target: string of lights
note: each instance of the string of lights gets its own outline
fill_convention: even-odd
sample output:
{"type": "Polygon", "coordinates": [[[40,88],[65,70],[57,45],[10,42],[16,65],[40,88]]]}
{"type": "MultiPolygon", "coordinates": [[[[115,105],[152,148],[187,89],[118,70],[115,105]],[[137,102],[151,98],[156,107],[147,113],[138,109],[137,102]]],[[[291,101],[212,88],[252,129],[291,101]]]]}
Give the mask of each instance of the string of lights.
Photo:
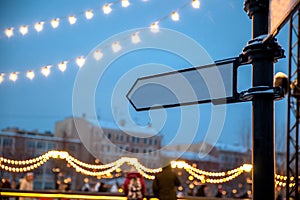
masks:
{"type": "MultiPolygon", "coordinates": [[[[16,173],[28,172],[40,167],[47,162],[50,158],[57,159],[65,160],[69,166],[73,167],[77,173],[81,173],[85,175],[98,177],[101,176],[106,176],[110,177],[113,172],[121,172],[121,166],[126,163],[127,164],[134,167],[142,176],[150,180],[155,178],[154,174],[161,172],[162,168],[151,169],[146,167],[139,162],[137,158],[126,157],[122,157],[116,161],[106,164],[100,165],[102,164],[91,164],[85,163],[75,158],[65,151],[59,151],[51,150],[44,154],[35,158],[30,159],[26,160],[16,160],[0,157],[0,168],[5,171],[16,173]]],[[[172,161],[171,164],[172,168],[183,169],[191,175],[188,179],[193,179],[195,178],[199,180],[203,183],[218,184],[228,182],[236,178],[245,172],[249,172],[253,169],[251,164],[245,164],[241,166],[234,169],[223,172],[212,172],[201,170],[195,167],[190,165],[184,161],[172,161]]],[[[286,185],[287,176],[279,175],[275,174],[275,184],[284,188],[286,185]]],[[[289,188],[295,184],[295,178],[291,176],[289,188]]]]}
{"type": "Polygon", "coordinates": [[[97,11],[102,12],[106,15],[110,14],[113,10],[113,6],[120,4],[122,8],[126,8],[130,6],[131,2],[128,0],[116,0],[108,3],[106,3],[100,7],[99,7],[92,9],[88,9],[85,11],[80,12],[76,14],[70,15],[66,17],[57,17],[50,20],[41,20],[37,22],[33,23],[30,23],[33,25],[22,25],[19,27],[11,27],[7,28],[2,32],[4,33],[6,37],[10,38],[16,35],[15,33],[18,33],[24,36],[25,35],[29,33],[29,30],[33,30],[37,32],[40,32],[44,30],[44,26],[46,25],[50,25],[53,29],[57,29],[65,19],[69,24],[69,25],[73,25],[77,23],[78,18],[84,18],[87,20],[92,20],[94,16],[97,11]]]}
{"type": "MultiPolygon", "coordinates": [[[[67,70],[68,64],[73,63],[77,65],[79,69],[85,65],[86,59],[86,55],[81,55],[73,59],[66,59],[62,61],[57,64],[52,64],[25,71],[17,71],[9,73],[4,72],[0,72],[0,84],[6,80],[11,80],[9,81],[15,82],[18,80],[19,76],[23,75],[30,80],[33,80],[38,73],[46,77],[50,76],[52,68],[56,68],[60,71],[63,72],[67,70]]],[[[111,46],[107,46],[103,49],[96,49],[93,53],[93,57],[96,61],[100,61],[105,55],[105,53],[112,53],[110,52],[116,53],[120,52],[123,48],[122,43],[120,42],[125,42],[126,40],[130,40],[132,44],[137,44],[141,42],[140,32],[136,32],[121,40],[123,41],[114,41],[111,46]]],[[[200,8],[200,0],[190,0],[189,2],[171,12],[171,13],[160,18],[154,22],[152,22],[148,29],[144,29],[141,31],[145,31],[149,30],[153,33],[159,33],[159,24],[163,21],[170,17],[174,21],[178,21],[180,17],[178,12],[180,11],[189,5],[196,9],[200,8]]],[[[112,3],[105,4],[103,7],[103,10],[108,10],[113,5],[120,2],[122,2],[125,0],[119,0],[112,3]]],[[[58,25],[59,21],[57,18],[56,22],[58,25]]],[[[10,28],[12,32],[15,28],[10,28]]],[[[110,12],[106,11],[108,15],[110,12]]],[[[129,6],[130,4],[128,0],[129,6]]],[[[73,16],[73,18],[77,19],[73,16]]]]}

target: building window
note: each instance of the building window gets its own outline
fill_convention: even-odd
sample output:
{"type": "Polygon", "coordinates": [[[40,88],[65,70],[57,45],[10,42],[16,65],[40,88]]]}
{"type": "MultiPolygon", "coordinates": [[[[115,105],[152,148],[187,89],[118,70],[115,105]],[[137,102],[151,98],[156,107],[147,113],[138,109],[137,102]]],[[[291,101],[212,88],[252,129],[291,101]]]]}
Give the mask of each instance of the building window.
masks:
{"type": "Polygon", "coordinates": [[[107,135],[108,139],[111,139],[112,137],[111,133],[108,133],[107,135]]]}
{"type": "Polygon", "coordinates": [[[135,143],[136,139],[135,137],[132,137],[132,143],[135,143]]]}
{"type": "Polygon", "coordinates": [[[12,139],[10,138],[4,138],[3,143],[4,148],[5,147],[10,146],[11,148],[12,144],[12,139]]]}
{"type": "Polygon", "coordinates": [[[147,138],[144,138],[144,144],[147,144],[147,138]]]}
{"type": "Polygon", "coordinates": [[[123,135],[120,135],[120,141],[123,141],[123,135]]]}
{"type": "Polygon", "coordinates": [[[127,142],[129,142],[130,141],[130,137],[128,135],[126,141],[127,142]]]}
{"type": "Polygon", "coordinates": [[[140,138],[136,138],[136,143],[139,143],[140,142],[140,138]]]}
{"type": "Polygon", "coordinates": [[[27,141],[27,148],[30,149],[34,149],[35,147],[35,142],[33,141],[27,141]]]}
{"type": "Polygon", "coordinates": [[[68,149],[72,152],[75,152],[75,148],[76,149],[74,145],[69,145],[68,149]]]}
{"type": "Polygon", "coordinates": [[[150,137],[149,141],[149,145],[152,145],[152,139],[150,137]]]}
{"type": "Polygon", "coordinates": [[[55,143],[51,143],[53,142],[49,143],[48,144],[48,150],[52,150],[56,149],[55,145],[56,147],[55,143]]]}
{"type": "Polygon", "coordinates": [[[41,150],[45,150],[45,142],[37,142],[37,149],[41,150]]]}
{"type": "Polygon", "coordinates": [[[157,145],[158,143],[156,138],[154,141],[154,145],[157,145]]]}

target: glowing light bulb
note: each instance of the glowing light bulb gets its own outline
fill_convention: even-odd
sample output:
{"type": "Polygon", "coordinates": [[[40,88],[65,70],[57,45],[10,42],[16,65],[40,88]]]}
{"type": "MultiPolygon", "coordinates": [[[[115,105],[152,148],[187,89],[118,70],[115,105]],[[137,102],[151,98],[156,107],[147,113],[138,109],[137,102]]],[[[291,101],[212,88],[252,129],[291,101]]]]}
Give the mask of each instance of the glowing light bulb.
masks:
{"type": "Polygon", "coordinates": [[[30,70],[28,72],[27,70],[26,77],[29,78],[31,81],[35,76],[35,75],[34,71],[30,70]]]}
{"type": "Polygon", "coordinates": [[[51,25],[53,29],[54,27],[54,29],[58,27],[59,25],[59,23],[60,19],[58,18],[53,19],[51,21],[51,25]]]}
{"type": "Polygon", "coordinates": [[[125,8],[128,7],[130,4],[129,0],[122,0],[121,4],[123,5],[121,6],[125,8]]]}
{"type": "Polygon", "coordinates": [[[122,46],[118,43],[120,42],[115,42],[112,44],[112,48],[113,52],[117,53],[118,52],[123,49],[122,48],[122,46]]]}
{"type": "Polygon", "coordinates": [[[94,51],[93,58],[94,56],[94,59],[98,61],[99,60],[103,57],[103,53],[99,50],[95,50],[97,51],[94,51]]]}
{"type": "Polygon", "coordinates": [[[0,85],[4,80],[4,74],[0,74],[0,85]]]}
{"type": "Polygon", "coordinates": [[[173,21],[179,21],[180,17],[178,13],[179,12],[174,11],[173,13],[172,11],[171,17],[173,21]]]}
{"type": "Polygon", "coordinates": [[[141,38],[140,40],[139,33],[137,32],[131,35],[131,40],[133,44],[137,44],[137,43],[141,42],[141,38]]]}
{"type": "Polygon", "coordinates": [[[76,58],[76,64],[77,64],[79,68],[83,67],[85,63],[85,58],[82,56],[80,56],[76,58]]]}
{"type": "Polygon", "coordinates": [[[86,20],[87,19],[89,20],[92,19],[94,15],[92,11],[93,10],[87,10],[85,13],[86,20]]]}
{"type": "Polygon", "coordinates": [[[112,10],[110,6],[112,5],[110,4],[105,4],[102,8],[102,9],[104,13],[105,14],[109,14],[112,10]]]}
{"type": "Polygon", "coordinates": [[[159,28],[158,23],[160,22],[155,22],[151,24],[150,28],[151,32],[155,33],[159,32],[159,28]]]}
{"type": "Polygon", "coordinates": [[[18,79],[18,73],[16,72],[14,72],[9,75],[9,79],[14,82],[18,79]]]}
{"type": "Polygon", "coordinates": [[[72,25],[76,23],[77,19],[74,15],[70,15],[72,16],[69,16],[68,20],[69,20],[70,25],[72,25]]]}
{"type": "Polygon", "coordinates": [[[192,0],[192,4],[193,8],[199,9],[200,7],[200,1],[198,0],[192,0]]]}
{"type": "Polygon", "coordinates": [[[11,28],[8,28],[5,30],[5,34],[9,39],[12,35],[13,37],[13,27],[9,27],[11,28]]]}
{"type": "Polygon", "coordinates": [[[59,70],[62,72],[64,72],[66,70],[67,66],[67,61],[63,61],[59,63],[58,66],[59,70]]]}
{"type": "Polygon", "coordinates": [[[50,66],[46,66],[41,69],[41,73],[46,77],[48,77],[49,76],[51,72],[50,68],[52,67],[50,66]]]}
{"type": "Polygon", "coordinates": [[[250,172],[252,169],[252,164],[244,164],[243,166],[243,170],[247,171],[245,172],[250,172]]]}
{"type": "Polygon", "coordinates": [[[22,35],[26,35],[28,32],[28,26],[24,25],[22,25],[19,30],[22,35]]]}
{"type": "Polygon", "coordinates": [[[34,26],[35,30],[38,32],[42,31],[43,29],[44,22],[37,22],[34,26]]]}

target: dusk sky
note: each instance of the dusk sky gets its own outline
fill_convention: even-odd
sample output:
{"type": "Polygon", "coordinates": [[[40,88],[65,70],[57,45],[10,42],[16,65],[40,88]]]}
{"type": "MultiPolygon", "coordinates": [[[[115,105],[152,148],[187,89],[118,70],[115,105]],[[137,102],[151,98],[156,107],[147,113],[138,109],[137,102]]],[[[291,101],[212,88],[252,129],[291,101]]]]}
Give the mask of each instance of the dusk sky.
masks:
{"type": "MultiPolygon", "coordinates": [[[[18,127],[25,130],[54,131],[55,123],[73,115],[72,105],[76,81],[80,78],[79,72],[87,66],[80,68],[76,65],[76,58],[80,56],[91,60],[94,51],[100,48],[104,58],[114,58],[109,64],[98,85],[95,86],[94,105],[96,116],[102,121],[110,121],[129,120],[122,105],[111,104],[119,97],[113,96],[117,83],[127,74],[138,66],[140,70],[144,66],[146,71],[152,66],[168,66],[170,71],[191,67],[194,65],[186,59],[167,51],[153,48],[144,48],[121,54],[132,47],[126,36],[131,37],[134,28],[139,30],[141,44],[143,44],[143,36],[152,37],[158,37],[163,31],[154,34],[144,28],[159,20],[159,27],[168,29],[191,39],[204,49],[212,60],[219,60],[238,56],[251,38],[251,21],[243,9],[243,0],[200,0],[200,9],[194,9],[188,0],[131,0],[129,7],[123,8],[119,0],[91,0],[87,1],[73,0],[51,0],[47,1],[33,0],[0,0],[0,74],[4,72],[4,80],[0,85],[0,129],[11,127],[18,127]],[[123,48],[119,52],[113,52],[110,45],[117,40],[123,48]],[[52,66],[48,78],[41,74],[41,68],[48,65],[52,66]],[[67,68],[64,72],[59,71],[57,64],[63,61],[68,61],[67,68]],[[55,29],[51,27],[50,20],[60,17],[60,25],[55,29]],[[108,3],[112,3],[111,7],[112,11],[108,14],[103,13],[102,6],[108,3]],[[44,21],[43,31],[37,32],[33,24],[44,21]],[[18,31],[21,25],[28,25],[28,33],[23,35],[18,31]],[[170,16],[173,11],[178,11],[180,21],[173,21],[170,16]],[[34,70],[36,76],[31,80],[25,77],[28,70],[34,70]],[[18,72],[18,79],[14,82],[8,79],[11,72],[18,72]],[[90,20],[86,19],[85,12],[91,8],[94,15],[90,20]],[[6,29],[12,27],[14,34],[8,38],[4,33],[6,29]],[[70,25],[68,19],[71,14],[77,18],[76,24],[70,25]]],[[[224,123],[219,134],[213,136],[218,143],[249,145],[246,138],[250,139],[251,127],[251,102],[227,105],[224,123]]],[[[181,122],[188,124],[193,122],[193,115],[183,119],[181,114],[193,108],[172,108],[162,111],[166,116],[165,123],[153,122],[147,111],[136,112],[129,103],[125,110],[129,110],[131,119],[139,126],[145,126],[150,123],[158,126],[166,144],[175,136],[181,122]]],[[[216,107],[209,104],[195,106],[199,111],[199,121],[195,137],[190,141],[185,141],[183,134],[173,143],[198,142],[203,140],[210,127],[218,123],[214,122],[212,111],[216,107]]],[[[275,102],[275,121],[277,140],[285,141],[286,99],[275,102]]],[[[238,82],[239,91],[251,88],[251,65],[239,67],[238,82]]],[[[286,51],[288,39],[287,26],[277,36],[279,42],[286,51]]],[[[287,73],[287,59],[284,58],[274,65],[274,72],[282,71],[287,73]]],[[[185,41],[175,39],[173,42],[184,48],[185,41]]],[[[139,72],[138,75],[147,75],[149,72],[139,72]]],[[[277,144],[278,148],[283,149],[282,142],[277,144]]],[[[83,111],[89,119],[91,113],[83,111]]],[[[189,50],[186,54],[194,54],[193,50],[189,50]]],[[[189,128],[183,130],[188,136],[189,128]]],[[[204,59],[202,64],[208,64],[204,59]]],[[[88,77],[85,84],[89,84],[88,77]]]]}

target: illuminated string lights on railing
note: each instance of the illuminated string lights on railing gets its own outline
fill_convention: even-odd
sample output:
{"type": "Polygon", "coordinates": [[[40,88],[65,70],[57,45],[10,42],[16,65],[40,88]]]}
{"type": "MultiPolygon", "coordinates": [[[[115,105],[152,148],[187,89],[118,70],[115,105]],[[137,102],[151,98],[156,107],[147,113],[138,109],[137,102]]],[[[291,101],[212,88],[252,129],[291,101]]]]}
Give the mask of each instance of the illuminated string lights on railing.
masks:
{"type": "MultiPolygon", "coordinates": [[[[37,73],[35,73],[36,69],[31,69],[24,72],[1,73],[0,80],[0,85],[4,81],[6,76],[9,76],[8,79],[14,82],[18,79],[18,74],[23,75],[31,80],[36,77],[37,73]]],[[[52,67],[57,66],[60,71],[63,72],[67,69],[67,65],[73,59],[71,59],[60,62],[59,64],[53,64],[42,67],[36,71],[42,72],[40,73],[46,77],[50,75],[52,67]]],[[[185,4],[172,13],[166,17],[162,17],[151,25],[150,30],[154,33],[159,32],[159,28],[158,24],[169,16],[175,21],[179,20],[179,16],[178,11],[189,5],[191,1],[185,4]]],[[[137,44],[143,41],[140,36],[140,32],[136,32],[129,36],[126,40],[130,39],[132,44],[137,44]]],[[[123,48],[120,42],[125,42],[125,38],[124,41],[116,41],[112,43],[110,48],[113,53],[119,53],[123,48]]],[[[101,60],[105,54],[103,53],[109,53],[104,51],[106,49],[98,49],[94,51],[93,56],[96,61],[101,60]]],[[[85,63],[85,56],[79,56],[74,59],[74,61],[79,68],[83,67],[85,63]]],[[[53,28],[57,28],[60,23],[60,18],[52,19],[50,23],[53,28]]],[[[43,22],[39,22],[35,24],[36,31],[41,31],[45,23],[44,20],[43,22]]],[[[91,19],[94,15],[92,10],[88,10],[84,13],[87,19],[91,19]]],[[[75,15],[68,16],[69,23],[76,23],[76,19],[75,15]]],[[[6,32],[8,37],[12,36],[14,27],[8,29],[4,32],[6,32]]],[[[125,0],[121,2],[123,6],[129,6],[130,2],[125,0]]],[[[107,6],[111,6],[117,2],[105,4],[107,6]]],[[[193,4],[198,1],[192,1],[192,6],[193,4]]],[[[23,28],[25,32],[25,27],[23,27],[23,28]]],[[[142,30],[147,30],[146,28],[142,30]]],[[[28,30],[28,26],[27,27],[28,30]]]]}
{"type": "MultiPolygon", "coordinates": [[[[134,167],[144,177],[148,179],[153,179],[155,178],[154,174],[161,172],[163,170],[161,168],[153,169],[148,168],[143,165],[139,162],[137,158],[123,157],[113,162],[106,164],[91,164],[85,163],[71,156],[68,152],[64,151],[58,151],[52,150],[38,157],[26,160],[14,160],[6,158],[0,157],[0,168],[3,170],[15,173],[19,173],[31,171],[41,166],[51,159],[49,158],[65,160],[69,166],[73,167],[77,172],[86,175],[99,177],[103,176],[108,177],[112,177],[112,172],[121,172],[121,166],[125,163],[134,167]]],[[[198,169],[194,166],[190,165],[184,161],[173,161],[171,164],[172,168],[182,169],[191,175],[187,178],[191,181],[195,179],[199,180],[203,183],[217,184],[221,184],[232,180],[236,178],[245,172],[249,172],[253,169],[251,164],[245,164],[241,166],[234,169],[223,172],[211,172],[198,169]]],[[[287,176],[275,175],[275,182],[276,186],[286,187],[287,176]]],[[[295,184],[295,178],[291,176],[289,187],[293,187],[295,184]]],[[[300,175],[298,178],[300,179],[300,175]]]]}
{"type": "Polygon", "coordinates": [[[251,171],[253,165],[245,164],[242,166],[232,170],[230,170],[226,172],[210,172],[202,170],[200,170],[194,167],[183,161],[175,161],[171,163],[171,164],[173,168],[177,168],[186,170],[186,171],[194,177],[199,180],[203,183],[208,183],[217,184],[227,182],[232,180],[242,174],[242,173],[251,171]]]}

